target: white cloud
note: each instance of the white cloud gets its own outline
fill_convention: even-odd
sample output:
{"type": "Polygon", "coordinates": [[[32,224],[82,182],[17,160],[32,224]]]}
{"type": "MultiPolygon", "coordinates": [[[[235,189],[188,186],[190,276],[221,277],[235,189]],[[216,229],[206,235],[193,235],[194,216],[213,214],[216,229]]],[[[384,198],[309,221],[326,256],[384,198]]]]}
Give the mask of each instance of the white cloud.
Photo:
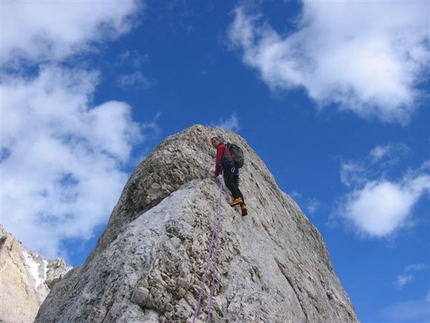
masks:
{"type": "Polygon", "coordinates": [[[390,162],[387,146],[378,146],[369,153],[368,164],[350,161],[342,164],[341,169],[341,181],[352,190],[347,193],[341,205],[337,211],[340,216],[345,219],[360,233],[372,237],[387,237],[395,233],[400,229],[413,225],[412,212],[421,197],[430,195],[430,175],[428,171],[427,162],[417,170],[409,170],[401,179],[391,180],[380,174],[380,168],[385,168],[390,162]],[[373,179],[375,175],[381,177],[373,179]],[[375,151],[379,151],[376,155],[375,151]]]}
{"type": "Polygon", "coordinates": [[[423,270],[427,270],[428,266],[425,264],[411,264],[413,265],[409,265],[405,266],[404,271],[396,277],[396,279],[394,283],[394,285],[397,289],[401,289],[402,288],[407,284],[413,282],[415,279],[415,273],[416,273],[423,270]]]}
{"type": "Polygon", "coordinates": [[[239,122],[238,118],[234,112],[228,119],[221,119],[219,122],[218,126],[226,130],[239,131],[240,129],[239,122]]]}
{"type": "Polygon", "coordinates": [[[412,264],[410,265],[405,266],[405,271],[408,272],[412,272],[424,270],[429,268],[428,267],[426,264],[412,264]]]}
{"type": "Polygon", "coordinates": [[[133,0],[123,0],[119,6],[116,1],[90,2],[77,2],[61,0],[54,2],[34,1],[10,1],[2,2],[2,49],[0,53],[3,63],[11,63],[23,58],[36,63],[45,60],[59,60],[79,52],[95,49],[94,44],[101,41],[115,38],[129,31],[133,23],[132,16],[139,10],[140,2],[133,0]]]}
{"type": "Polygon", "coordinates": [[[396,288],[400,289],[405,285],[413,281],[413,275],[409,274],[404,275],[404,274],[402,275],[398,275],[394,284],[396,287],[396,288]]]}
{"type": "Polygon", "coordinates": [[[397,144],[379,145],[372,149],[369,156],[372,163],[379,163],[388,161],[388,164],[392,164],[396,161],[398,157],[402,156],[408,152],[409,148],[403,144],[399,143],[397,144]]]}
{"type": "Polygon", "coordinates": [[[143,139],[139,125],[131,120],[131,108],[126,103],[111,101],[92,108],[88,102],[97,84],[97,74],[79,70],[67,71],[51,66],[44,67],[37,78],[30,80],[11,78],[4,82],[0,89],[5,95],[2,101],[3,124],[1,131],[3,156],[0,165],[3,178],[1,193],[3,222],[8,231],[13,233],[34,249],[41,251],[48,257],[60,255],[60,240],[70,238],[89,239],[95,226],[102,224],[107,220],[127,178],[121,167],[130,157],[134,145],[143,139]]]}
{"type": "Polygon", "coordinates": [[[300,205],[300,206],[304,211],[305,209],[307,213],[311,215],[315,215],[319,210],[321,206],[321,202],[318,200],[314,198],[303,198],[302,194],[296,191],[293,191],[288,194],[300,205]]]}
{"type": "Polygon", "coordinates": [[[411,224],[411,217],[413,208],[422,196],[430,193],[430,175],[423,175],[412,178],[407,178],[398,182],[392,182],[384,180],[378,181],[370,181],[362,188],[356,189],[347,195],[345,203],[341,212],[342,216],[351,222],[359,231],[372,237],[386,237],[411,224]]]}
{"type": "Polygon", "coordinates": [[[379,146],[379,145],[373,149],[372,150],[370,153],[370,154],[375,160],[379,160],[384,157],[384,156],[388,154],[389,150],[389,147],[387,146],[379,146]]]}
{"type": "Polygon", "coordinates": [[[296,191],[292,191],[294,192],[290,192],[289,194],[292,198],[297,199],[298,199],[302,198],[302,194],[296,191]]]}
{"type": "MultiPolygon", "coordinates": [[[[430,292],[428,292],[424,298],[405,301],[393,304],[381,310],[380,313],[382,319],[392,322],[402,322],[406,323],[413,322],[429,322],[430,318],[430,292]]],[[[403,271],[396,278],[394,285],[399,290],[405,287],[405,285],[415,282],[416,274],[421,271],[428,271],[428,265],[423,263],[418,263],[405,266],[403,271]]]]}
{"type": "Polygon", "coordinates": [[[97,50],[96,44],[119,36],[128,31],[132,24],[131,16],[139,11],[138,1],[123,1],[119,7],[117,2],[80,2],[60,1],[54,2],[26,1],[2,2],[2,63],[0,90],[2,94],[0,103],[2,116],[0,165],[2,186],[0,192],[2,222],[7,230],[19,238],[28,248],[38,251],[49,258],[68,255],[62,248],[62,242],[67,239],[90,239],[96,227],[106,222],[127,178],[127,174],[123,170],[129,163],[133,147],[145,139],[144,132],[155,128],[152,123],[147,127],[132,121],[131,107],[124,102],[110,101],[94,106],[92,101],[101,72],[78,67],[68,68],[62,63],[77,53],[82,61],[86,59],[82,54],[89,50],[97,50]],[[32,68],[30,74],[26,67],[32,68]]]}
{"type": "Polygon", "coordinates": [[[361,165],[357,163],[353,162],[343,162],[341,165],[341,172],[340,176],[341,178],[341,182],[345,185],[349,187],[354,184],[360,183],[363,182],[363,175],[366,171],[366,169],[361,165]]]}
{"type": "Polygon", "coordinates": [[[349,187],[358,186],[363,186],[369,179],[378,175],[381,177],[385,177],[385,172],[389,171],[394,165],[398,164],[402,157],[403,157],[411,150],[407,146],[401,143],[393,143],[385,145],[378,145],[371,150],[368,156],[366,156],[365,160],[360,162],[354,161],[342,161],[341,166],[340,177],[343,184],[349,187]]]}
{"type": "Polygon", "coordinates": [[[243,60],[245,64],[258,70],[264,82],[273,90],[285,90],[301,87],[305,88],[309,96],[323,106],[336,102],[342,109],[351,110],[363,117],[377,116],[382,121],[406,123],[414,109],[417,92],[415,85],[425,74],[429,62],[428,31],[428,17],[429,3],[424,1],[404,2],[358,2],[338,1],[330,2],[305,0],[303,4],[303,12],[296,32],[288,35],[280,35],[266,22],[260,24],[261,15],[248,14],[246,7],[240,7],[235,10],[235,18],[229,30],[229,36],[232,44],[243,51],[243,60]]]}
{"type": "Polygon", "coordinates": [[[311,214],[315,214],[318,210],[320,208],[321,204],[318,200],[314,199],[309,199],[306,205],[307,211],[311,214]]]}

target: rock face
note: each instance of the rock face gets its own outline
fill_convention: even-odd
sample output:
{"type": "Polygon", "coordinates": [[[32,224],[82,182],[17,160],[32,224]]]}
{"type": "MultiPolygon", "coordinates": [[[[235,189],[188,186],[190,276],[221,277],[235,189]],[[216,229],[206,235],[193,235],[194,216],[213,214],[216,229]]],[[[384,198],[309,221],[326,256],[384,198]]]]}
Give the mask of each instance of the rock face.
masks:
{"type": "Polygon", "coordinates": [[[71,267],[67,267],[63,259],[58,259],[50,261],[35,253],[27,251],[23,245],[12,235],[4,231],[3,227],[0,223],[0,299],[1,303],[0,310],[0,322],[9,323],[26,323],[33,322],[40,306],[48,294],[51,289],[71,267]]]}
{"type": "Polygon", "coordinates": [[[55,286],[42,305],[35,322],[94,322],[115,323],[205,322],[208,309],[212,308],[212,322],[274,323],[299,322],[343,323],[358,322],[353,306],[332,268],[326,246],[319,233],[291,198],[279,190],[274,179],[262,161],[243,139],[235,133],[197,125],[166,139],[137,167],[127,183],[106,227],[95,248],[82,267],[74,269],[55,286]],[[210,137],[220,135],[224,140],[239,144],[245,150],[246,164],[241,170],[241,189],[245,197],[249,212],[248,216],[242,218],[239,207],[233,208],[227,203],[232,199],[227,189],[219,199],[221,179],[212,177],[214,167],[215,151],[210,144],[210,137]],[[208,273],[198,317],[194,320],[194,313],[201,290],[201,282],[205,272],[207,255],[212,239],[212,231],[217,214],[220,214],[220,241],[215,273],[208,273]],[[214,298],[209,297],[210,284],[213,278],[215,282],[214,298]]]}

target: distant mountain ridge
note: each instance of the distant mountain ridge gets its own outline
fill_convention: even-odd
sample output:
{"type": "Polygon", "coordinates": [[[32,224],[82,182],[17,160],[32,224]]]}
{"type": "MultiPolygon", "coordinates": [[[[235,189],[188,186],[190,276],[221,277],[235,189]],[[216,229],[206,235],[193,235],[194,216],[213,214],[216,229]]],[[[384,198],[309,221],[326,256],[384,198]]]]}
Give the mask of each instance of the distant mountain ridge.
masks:
{"type": "Polygon", "coordinates": [[[275,180],[265,165],[244,139],[231,131],[196,125],[168,138],[158,145],[135,170],[126,184],[107,226],[94,249],[82,267],[75,268],[56,284],[42,305],[35,323],[93,322],[114,323],[174,323],[191,322],[196,307],[210,243],[218,199],[220,180],[212,177],[216,152],[210,144],[210,137],[217,135],[226,141],[238,143],[245,152],[246,162],[241,171],[241,189],[246,199],[249,215],[242,218],[239,208],[233,208],[227,203],[232,199],[226,189],[222,195],[220,209],[221,221],[219,257],[215,274],[211,274],[205,286],[200,310],[196,322],[205,322],[209,300],[209,284],[213,277],[216,285],[213,301],[212,323],[301,323],[358,323],[354,308],[332,268],[327,248],[320,234],[290,197],[279,190],[275,180]]]}
{"type": "Polygon", "coordinates": [[[33,322],[39,308],[51,289],[72,267],[67,267],[64,261],[59,258],[53,261],[49,261],[36,253],[28,251],[13,235],[6,232],[0,223],[0,300],[1,304],[0,309],[0,322],[7,323],[26,323],[33,322]]]}

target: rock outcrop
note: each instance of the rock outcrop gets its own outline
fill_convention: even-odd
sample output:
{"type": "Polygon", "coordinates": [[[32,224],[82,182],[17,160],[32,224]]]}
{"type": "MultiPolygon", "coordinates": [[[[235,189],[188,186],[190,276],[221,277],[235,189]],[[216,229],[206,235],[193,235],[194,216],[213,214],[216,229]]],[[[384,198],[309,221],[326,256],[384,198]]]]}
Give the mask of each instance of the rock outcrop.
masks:
{"type": "Polygon", "coordinates": [[[71,268],[66,266],[65,261],[59,258],[50,262],[36,253],[27,251],[23,245],[12,235],[4,231],[3,227],[0,223],[0,322],[9,323],[28,323],[33,322],[40,306],[48,294],[50,290],[71,268]]]}
{"type": "Polygon", "coordinates": [[[215,274],[209,274],[204,290],[201,307],[196,322],[205,322],[209,299],[209,285],[213,278],[216,283],[212,311],[212,322],[274,323],[299,322],[343,323],[358,322],[353,306],[332,268],[327,248],[321,236],[293,200],[279,189],[273,177],[263,162],[242,138],[235,133],[197,125],[167,138],[137,167],[127,183],[106,227],[95,248],[82,267],[75,268],[55,286],[42,305],[35,322],[41,323],[78,322],[130,323],[191,322],[198,299],[217,210],[220,180],[212,178],[215,153],[209,142],[214,134],[239,145],[245,150],[246,164],[241,170],[241,189],[246,199],[250,215],[242,217],[239,208],[232,208],[228,203],[231,197],[226,189],[221,199],[220,210],[221,219],[220,246],[215,274]]]}

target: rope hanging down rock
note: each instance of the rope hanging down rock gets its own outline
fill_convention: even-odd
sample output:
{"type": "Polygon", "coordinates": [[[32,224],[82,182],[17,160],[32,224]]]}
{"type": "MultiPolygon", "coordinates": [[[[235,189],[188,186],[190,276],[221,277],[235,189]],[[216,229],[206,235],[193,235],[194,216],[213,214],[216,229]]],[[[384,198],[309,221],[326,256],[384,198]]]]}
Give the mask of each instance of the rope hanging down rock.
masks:
{"type": "Polygon", "coordinates": [[[217,205],[212,234],[208,254],[207,253],[205,268],[201,284],[200,289],[198,300],[195,310],[193,318],[192,323],[195,323],[200,307],[204,291],[204,287],[206,282],[212,257],[213,255],[212,275],[212,279],[208,305],[208,312],[206,320],[206,323],[209,323],[211,319],[212,313],[213,298],[215,289],[215,279],[217,268],[217,263],[219,251],[220,241],[220,224],[221,216],[220,212],[221,206],[221,202],[224,185],[224,181],[222,177],[221,178],[217,205]]]}

